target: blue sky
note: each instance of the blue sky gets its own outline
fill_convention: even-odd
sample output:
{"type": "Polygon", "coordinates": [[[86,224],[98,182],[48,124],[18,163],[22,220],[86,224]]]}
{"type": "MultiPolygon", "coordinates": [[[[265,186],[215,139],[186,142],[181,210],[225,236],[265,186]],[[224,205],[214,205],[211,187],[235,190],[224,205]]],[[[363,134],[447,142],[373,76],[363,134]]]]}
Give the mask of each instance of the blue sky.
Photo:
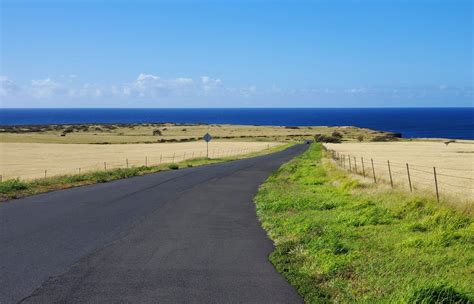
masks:
{"type": "Polygon", "coordinates": [[[49,1],[1,0],[1,34],[0,95],[2,107],[352,107],[473,106],[473,2],[456,0],[300,1],[117,1],[49,1]]]}

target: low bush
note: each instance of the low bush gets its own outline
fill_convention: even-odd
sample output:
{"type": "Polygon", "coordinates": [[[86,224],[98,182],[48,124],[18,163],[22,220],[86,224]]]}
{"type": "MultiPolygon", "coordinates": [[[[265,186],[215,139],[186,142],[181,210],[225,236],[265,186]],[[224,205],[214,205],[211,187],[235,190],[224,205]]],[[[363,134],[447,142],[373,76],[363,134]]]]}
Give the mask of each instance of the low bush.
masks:
{"type": "Polygon", "coordinates": [[[340,143],[342,142],[340,137],[329,136],[323,135],[316,135],[315,137],[315,141],[321,143],[340,143]]]}
{"type": "Polygon", "coordinates": [[[341,139],[343,138],[343,135],[337,131],[333,131],[331,135],[333,137],[341,139]]]}
{"type": "Polygon", "coordinates": [[[400,137],[398,135],[394,133],[386,133],[388,134],[380,135],[376,136],[371,139],[371,141],[376,142],[383,142],[398,141],[400,137]]]}
{"type": "Polygon", "coordinates": [[[10,179],[12,180],[7,180],[0,183],[0,192],[2,193],[14,191],[23,190],[28,188],[28,184],[18,179],[10,179]]]}
{"type": "Polygon", "coordinates": [[[168,168],[172,170],[174,170],[179,169],[179,165],[174,163],[170,164],[169,164],[168,168]]]}

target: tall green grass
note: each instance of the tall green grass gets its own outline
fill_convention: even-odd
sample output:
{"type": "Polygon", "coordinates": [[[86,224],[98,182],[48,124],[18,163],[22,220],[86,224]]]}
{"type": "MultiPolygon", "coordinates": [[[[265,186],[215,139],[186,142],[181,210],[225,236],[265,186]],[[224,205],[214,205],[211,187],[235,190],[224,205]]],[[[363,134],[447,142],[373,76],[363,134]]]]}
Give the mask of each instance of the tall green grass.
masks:
{"type": "Polygon", "coordinates": [[[323,152],[319,144],[314,144],[306,153],[284,166],[263,185],[255,199],[258,215],[263,225],[275,243],[275,250],[269,258],[278,270],[293,284],[308,303],[473,303],[474,281],[474,223],[470,216],[438,204],[430,198],[380,189],[373,185],[354,180],[323,158],[323,152]]]}

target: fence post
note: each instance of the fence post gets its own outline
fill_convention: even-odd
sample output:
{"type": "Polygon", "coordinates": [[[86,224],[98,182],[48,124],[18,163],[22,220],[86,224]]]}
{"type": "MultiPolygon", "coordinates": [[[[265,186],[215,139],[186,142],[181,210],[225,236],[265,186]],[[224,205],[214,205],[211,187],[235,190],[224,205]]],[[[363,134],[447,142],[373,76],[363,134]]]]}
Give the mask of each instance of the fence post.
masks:
{"type": "Polygon", "coordinates": [[[129,167],[128,158],[126,160],[126,168],[128,168],[129,167]]]}
{"type": "Polygon", "coordinates": [[[160,154],[160,165],[162,162],[162,154],[160,154]]]}
{"type": "Polygon", "coordinates": [[[81,168],[78,168],[79,174],[81,174],[81,168]]]}
{"type": "Polygon", "coordinates": [[[148,165],[146,164],[148,164],[147,160],[147,156],[145,156],[145,164],[146,168],[148,165]]]}
{"type": "Polygon", "coordinates": [[[436,193],[437,201],[439,204],[439,194],[438,187],[437,178],[436,169],[437,168],[433,167],[434,177],[435,185],[436,193]]]}
{"type": "Polygon", "coordinates": [[[387,160],[389,173],[391,186],[393,189],[393,181],[391,171],[390,164],[389,160],[387,160]]]}
{"type": "Polygon", "coordinates": [[[348,155],[349,165],[349,171],[352,171],[351,160],[350,155],[348,155]]]}
{"type": "Polygon", "coordinates": [[[365,171],[364,160],[362,156],[361,159],[361,160],[363,172],[363,176],[365,177],[366,176],[365,171]]]}
{"type": "Polygon", "coordinates": [[[343,154],[343,167],[345,170],[346,166],[346,161],[345,154],[343,154]]]}
{"type": "Polygon", "coordinates": [[[104,164],[104,170],[107,170],[107,166],[105,161],[104,164]]]}
{"type": "Polygon", "coordinates": [[[356,175],[358,172],[357,171],[357,167],[356,158],[354,155],[354,168],[356,175]]]}
{"type": "Polygon", "coordinates": [[[374,183],[377,183],[375,171],[374,166],[373,159],[371,158],[372,169],[373,173],[374,183]]]}
{"type": "Polygon", "coordinates": [[[412,186],[410,174],[409,167],[408,163],[406,163],[407,172],[409,185],[410,191],[411,193],[412,191],[412,186]]]}
{"type": "Polygon", "coordinates": [[[44,176],[46,179],[47,175],[47,170],[44,170],[44,176]]]}
{"type": "Polygon", "coordinates": [[[0,182],[4,181],[3,180],[3,178],[1,174],[0,176],[0,182]]]}

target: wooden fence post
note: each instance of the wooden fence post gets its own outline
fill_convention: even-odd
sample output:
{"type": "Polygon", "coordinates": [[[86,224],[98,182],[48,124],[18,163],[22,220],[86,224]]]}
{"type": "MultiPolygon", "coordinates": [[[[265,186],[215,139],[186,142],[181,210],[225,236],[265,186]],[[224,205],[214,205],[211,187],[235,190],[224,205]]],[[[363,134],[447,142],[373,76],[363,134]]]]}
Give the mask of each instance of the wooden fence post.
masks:
{"type": "Polygon", "coordinates": [[[371,158],[372,169],[373,173],[374,183],[377,183],[375,171],[374,166],[373,159],[371,158]]]}
{"type": "Polygon", "coordinates": [[[47,175],[47,170],[44,170],[44,176],[46,179],[47,175]]]}
{"type": "Polygon", "coordinates": [[[356,175],[358,172],[357,171],[357,167],[356,158],[354,155],[354,168],[356,175]]]}
{"type": "Polygon", "coordinates": [[[160,154],[160,165],[162,162],[162,154],[160,154]]]}
{"type": "Polygon", "coordinates": [[[437,178],[436,169],[437,168],[433,167],[434,177],[435,185],[436,193],[437,201],[439,204],[439,194],[438,185],[437,178]]]}
{"type": "Polygon", "coordinates": [[[128,168],[129,167],[128,158],[126,160],[126,168],[128,168]]]}
{"type": "Polygon", "coordinates": [[[366,176],[365,171],[364,160],[362,156],[361,159],[361,160],[363,172],[363,176],[365,177],[366,176]]]}
{"type": "Polygon", "coordinates": [[[146,168],[148,165],[146,164],[148,164],[147,160],[147,156],[145,156],[145,164],[146,168]]]}
{"type": "Polygon", "coordinates": [[[390,164],[389,160],[387,160],[389,173],[391,186],[393,189],[393,181],[391,171],[390,164]]]}
{"type": "Polygon", "coordinates": [[[349,166],[349,171],[352,171],[351,160],[350,154],[349,156],[348,154],[349,166]]]}
{"type": "Polygon", "coordinates": [[[406,163],[407,172],[409,185],[410,191],[411,193],[412,191],[412,186],[410,174],[409,167],[408,163],[406,163]]]}
{"type": "Polygon", "coordinates": [[[104,170],[107,170],[107,166],[105,161],[104,164],[104,170]]]}

